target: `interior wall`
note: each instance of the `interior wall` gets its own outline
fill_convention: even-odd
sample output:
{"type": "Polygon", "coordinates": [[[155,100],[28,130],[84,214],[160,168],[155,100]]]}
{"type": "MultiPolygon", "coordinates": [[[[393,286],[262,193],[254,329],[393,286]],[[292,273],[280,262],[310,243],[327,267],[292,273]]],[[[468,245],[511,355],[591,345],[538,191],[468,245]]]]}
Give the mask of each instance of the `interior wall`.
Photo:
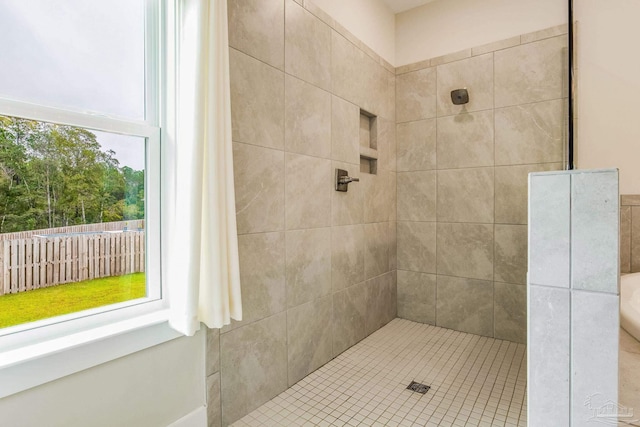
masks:
{"type": "Polygon", "coordinates": [[[204,366],[204,334],[200,332],[193,337],[179,338],[45,384],[5,398],[0,399],[1,424],[9,426],[49,426],[53,427],[116,426],[166,426],[205,405],[204,366]]]}
{"type": "Polygon", "coordinates": [[[526,343],[527,203],[527,177],[530,172],[562,169],[565,143],[566,65],[566,24],[467,50],[463,58],[453,55],[399,68],[396,75],[397,169],[398,317],[471,333],[526,343]],[[460,87],[468,89],[469,103],[454,106],[449,92],[460,87]]]}
{"type": "Polygon", "coordinates": [[[392,10],[381,0],[314,0],[315,4],[327,13],[340,24],[350,31],[356,37],[362,41],[393,66],[395,62],[395,16],[392,10]]]}
{"type": "Polygon", "coordinates": [[[308,0],[303,3],[290,0],[229,0],[229,30],[231,93],[237,221],[243,302],[243,321],[209,333],[207,365],[210,425],[228,425],[272,398],[394,318],[396,314],[395,231],[395,70],[370,50],[362,50],[359,41],[341,27],[332,26],[332,19],[308,0]],[[360,109],[377,116],[369,132],[376,148],[377,174],[360,172],[360,109]],[[348,192],[334,191],[334,168],[344,169],[361,181],[349,184],[348,192]]]}
{"type": "Polygon", "coordinates": [[[640,158],[640,122],[637,118],[639,112],[640,84],[637,77],[640,73],[640,57],[635,54],[635,41],[640,38],[640,28],[636,21],[640,13],[640,3],[633,0],[611,0],[604,2],[597,0],[582,0],[574,3],[575,17],[577,23],[576,36],[577,94],[577,166],[582,169],[615,167],[620,169],[620,194],[640,194],[640,168],[637,163],[640,158]]]}
{"type": "MultiPolygon", "coordinates": [[[[567,3],[559,0],[486,0],[482,1],[472,0],[438,0],[396,15],[395,30],[395,65],[400,66],[447,54],[550,27],[567,23],[567,3]]],[[[591,0],[590,3],[601,3],[605,7],[604,3],[597,0],[591,0]]]]}

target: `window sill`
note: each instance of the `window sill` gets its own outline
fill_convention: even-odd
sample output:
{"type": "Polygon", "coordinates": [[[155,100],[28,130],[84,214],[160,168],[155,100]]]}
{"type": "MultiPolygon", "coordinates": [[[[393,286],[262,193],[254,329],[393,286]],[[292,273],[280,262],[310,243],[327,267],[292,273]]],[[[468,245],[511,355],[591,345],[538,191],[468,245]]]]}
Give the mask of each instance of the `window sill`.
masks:
{"type": "Polygon", "coordinates": [[[168,326],[168,310],[161,310],[148,314],[90,329],[58,338],[0,353],[0,398],[8,396],[63,377],[171,340],[182,335],[168,326]]]}

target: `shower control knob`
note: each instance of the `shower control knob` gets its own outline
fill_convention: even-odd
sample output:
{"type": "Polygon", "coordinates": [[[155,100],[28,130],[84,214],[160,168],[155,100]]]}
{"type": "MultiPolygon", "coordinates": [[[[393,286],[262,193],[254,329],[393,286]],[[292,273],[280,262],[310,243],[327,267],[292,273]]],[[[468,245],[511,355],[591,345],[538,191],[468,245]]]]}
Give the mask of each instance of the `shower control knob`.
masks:
{"type": "Polygon", "coordinates": [[[348,174],[348,171],[340,169],[336,169],[335,178],[335,191],[346,192],[348,191],[348,184],[352,182],[359,182],[359,178],[350,177],[348,174]]]}
{"type": "Polygon", "coordinates": [[[351,182],[359,182],[359,178],[355,178],[346,176],[344,176],[340,178],[340,183],[343,184],[347,184],[351,182]]]}

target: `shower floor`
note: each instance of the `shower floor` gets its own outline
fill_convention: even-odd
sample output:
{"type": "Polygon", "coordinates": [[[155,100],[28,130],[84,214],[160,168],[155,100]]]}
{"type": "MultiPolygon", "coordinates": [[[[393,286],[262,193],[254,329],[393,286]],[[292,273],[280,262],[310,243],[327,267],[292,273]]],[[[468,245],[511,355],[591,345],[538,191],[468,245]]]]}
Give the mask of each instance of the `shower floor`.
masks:
{"type": "Polygon", "coordinates": [[[234,427],[259,426],[526,426],[526,346],[524,345],[413,322],[402,319],[395,319],[388,324],[234,424],[234,427]],[[424,395],[405,389],[413,380],[431,387],[424,395]]]}

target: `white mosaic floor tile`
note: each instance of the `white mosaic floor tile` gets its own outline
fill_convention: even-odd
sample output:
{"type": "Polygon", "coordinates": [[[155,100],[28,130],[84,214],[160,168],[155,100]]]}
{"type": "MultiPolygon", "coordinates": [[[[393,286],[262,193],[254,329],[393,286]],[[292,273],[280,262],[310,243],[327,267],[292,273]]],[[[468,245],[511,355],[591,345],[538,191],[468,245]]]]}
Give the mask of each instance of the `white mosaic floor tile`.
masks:
{"type": "Polygon", "coordinates": [[[259,426],[437,426],[526,426],[526,345],[464,333],[396,318],[384,327],[349,349],[281,394],[235,423],[232,427],[259,426]],[[431,386],[425,395],[405,389],[412,381],[431,386]]]}

